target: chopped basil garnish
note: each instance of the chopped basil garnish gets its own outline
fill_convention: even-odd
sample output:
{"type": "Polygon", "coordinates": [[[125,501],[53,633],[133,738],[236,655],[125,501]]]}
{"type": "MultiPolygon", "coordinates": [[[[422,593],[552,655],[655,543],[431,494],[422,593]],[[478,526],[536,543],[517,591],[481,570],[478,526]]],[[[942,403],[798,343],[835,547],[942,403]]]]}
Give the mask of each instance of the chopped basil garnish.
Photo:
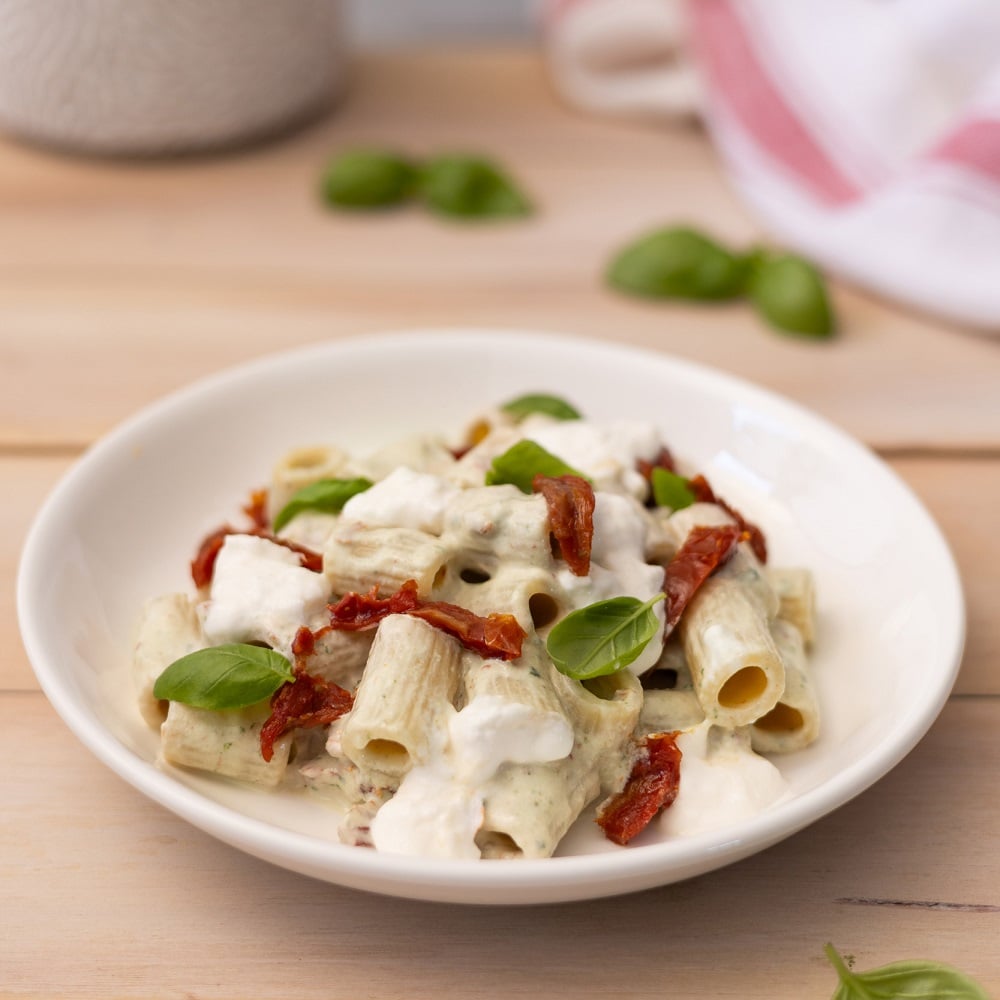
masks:
{"type": "Polygon", "coordinates": [[[420,173],[420,192],[425,203],[433,211],[444,216],[462,218],[499,218],[525,216],[532,212],[531,203],[511,179],[494,163],[484,158],[468,155],[443,155],[431,159],[424,164],[420,173]]]}
{"type": "Polygon", "coordinates": [[[639,239],[621,250],[612,261],[607,276],[609,283],[618,290],[634,295],[653,298],[676,298],[700,300],[722,300],[734,298],[743,292],[746,267],[745,259],[729,251],[705,235],[688,227],[673,227],[654,232],[639,239]]]}
{"type": "Polygon", "coordinates": [[[572,678],[583,680],[617,672],[635,661],[658,630],[659,621],[653,609],[666,596],[661,593],[644,602],[635,597],[623,596],[601,601],[572,612],[553,627],[546,641],[547,651],[559,671],[572,678]]]}
{"type": "Polygon", "coordinates": [[[696,498],[688,484],[688,480],[684,477],[661,467],[654,467],[651,473],[650,481],[654,500],[658,506],[679,510],[689,506],[694,503],[696,498]]]}
{"type": "Polygon", "coordinates": [[[517,442],[503,453],[494,458],[490,468],[486,473],[485,485],[513,484],[523,492],[531,494],[533,478],[539,474],[551,477],[566,475],[582,476],[577,471],[536,443],[527,438],[517,442]]]}
{"type": "Polygon", "coordinates": [[[227,644],[196,651],[172,662],[156,680],[153,693],[157,699],[175,701],[199,708],[214,710],[236,709],[256,704],[270,697],[281,685],[295,679],[290,663],[285,657],[271,649],[247,644],[227,644]]]}
{"type": "Polygon", "coordinates": [[[834,321],[823,278],[809,262],[792,254],[771,255],[760,253],[755,256],[749,281],[749,296],[759,312],[770,325],[783,332],[816,339],[830,338],[834,331],[834,321]]]}
{"type": "Polygon", "coordinates": [[[851,971],[833,946],[827,943],[824,950],[839,977],[839,985],[831,1000],[893,1000],[904,997],[934,998],[934,1000],[989,1000],[985,991],[968,976],[954,968],[940,963],[918,960],[897,962],[862,973],[851,971]]]}
{"type": "Polygon", "coordinates": [[[323,180],[322,191],[327,202],[338,207],[357,209],[374,209],[397,205],[410,197],[416,187],[417,169],[409,160],[395,153],[375,150],[355,150],[340,154],[330,162],[323,180]]]}
{"type": "Polygon", "coordinates": [[[501,409],[512,416],[519,420],[536,413],[547,415],[560,420],[573,420],[581,418],[581,414],[569,403],[558,397],[546,394],[526,394],[502,404],[501,409]]]}
{"type": "Polygon", "coordinates": [[[301,512],[314,510],[326,513],[338,513],[350,498],[370,488],[373,484],[371,480],[361,477],[349,479],[324,479],[308,485],[297,491],[276,516],[272,527],[275,532],[279,531],[301,512]]]}

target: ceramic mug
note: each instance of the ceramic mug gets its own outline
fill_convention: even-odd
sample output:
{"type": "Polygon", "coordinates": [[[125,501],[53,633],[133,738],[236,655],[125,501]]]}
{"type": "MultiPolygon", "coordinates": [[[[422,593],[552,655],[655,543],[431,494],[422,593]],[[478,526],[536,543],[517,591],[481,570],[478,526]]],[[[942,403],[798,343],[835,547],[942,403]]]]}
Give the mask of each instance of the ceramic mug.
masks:
{"type": "Polygon", "coordinates": [[[183,152],[243,143],[287,128],[329,108],[343,90],[346,73],[346,44],[340,0],[0,0],[0,128],[36,141],[87,152],[142,155],[183,152]]]}

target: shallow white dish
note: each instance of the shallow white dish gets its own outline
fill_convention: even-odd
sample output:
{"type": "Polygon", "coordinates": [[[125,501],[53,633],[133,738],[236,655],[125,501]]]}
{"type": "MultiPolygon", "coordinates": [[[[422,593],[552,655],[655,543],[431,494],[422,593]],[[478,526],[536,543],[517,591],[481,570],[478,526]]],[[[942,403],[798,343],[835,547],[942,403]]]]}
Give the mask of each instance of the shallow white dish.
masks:
{"type": "Polygon", "coordinates": [[[462,329],[371,336],[272,356],[198,383],[142,411],[92,448],[65,477],[39,512],[24,548],[17,591],[23,640],[42,687],[68,726],[97,757],[146,795],[223,841],[284,867],[338,884],[405,897],[468,903],[538,903],[612,895],[676,881],[717,868],[772,845],[848,801],[896,765],[931,726],[952,687],[964,643],[964,604],[954,561],[936,525],[906,486],[864,447],[806,410],[735,378],[668,357],[596,342],[522,331],[462,329]],[[588,836],[589,819],[570,832],[561,855],[544,861],[486,862],[413,860],[335,843],[335,817],[316,803],[258,792],[156,766],[156,739],[137,715],[128,674],[131,637],[141,603],[149,596],[190,586],[186,566],[201,536],[235,514],[250,488],[264,484],[274,461],[293,445],[337,441],[362,451],[421,428],[449,430],[489,404],[538,389],[563,395],[598,421],[623,415],[657,422],[676,454],[706,473],[717,490],[765,529],[775,565],[807,565],[815,571],[819,595],[818,635],[813,661],[821,698],[824,733],[811,749],[779,761],[793,794],[761,815],[714,832],[661,843],[650,830],[627,849],[588,836]]]}

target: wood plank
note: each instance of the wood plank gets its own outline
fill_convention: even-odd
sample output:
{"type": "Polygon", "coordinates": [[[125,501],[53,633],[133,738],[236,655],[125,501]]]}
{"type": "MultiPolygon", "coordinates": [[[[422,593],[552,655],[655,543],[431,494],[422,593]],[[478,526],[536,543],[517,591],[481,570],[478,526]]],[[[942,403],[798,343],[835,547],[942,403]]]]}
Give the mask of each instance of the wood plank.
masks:
{"type": "Polygon", "coordinates": [[[0,826],[0,872],[5,892],[0,950],[0,998],[243,998],[408,998],[529,996],[582,997],[625,995],[642,1000],[671,996],[784,1000],[830,996],[835,980],[820,951],[826,940],[855,956],[861,969],[908,956],[951,962],[977,977],[990,994],[1000,992],[1000,952],[991,946],[1000,912],[1000,873],[995,846],[995,775],[1000,767],[1000,699],[953,699],[927,738],[895,771],[847,806],[759,856],[692,881],[627,897],[537,908],[468,908],[397,901],[334,887],[284,872],[219,844],[152,804],[99,765],[59,723],[40,694],[0,695],[0,753],[18,765],[5,775],[5,823],[0,826]]]}
{"type": "Polygon", "coordinates": [[[335,116],[282,142],[224,156],[136,164],[63,157],[0,141],[0,390],[0,444],[88,442],[149,400],[208,372],[288,346],[400,327],[483,324],[572,331],[696,359],[743,376],[804,402],[871,443],[886,447],[924,445],[1000,446],[1000,344],[880,304],[843,286],[835,289],[845,331],[834,344],[807,344],[772,334],[742,306],[699,308],[648,305],[625,300],[602,287],[601,270],[615,247],[652,226],[688,219],[742,245],[758,237],[757,228],[726,183],[704,134],[695,128],[622,124],[571,113],[554,100],[535,53],[485,51],[364,57],[350,99],[335,116]],[[317,177],[330,150],[360,142],[397,145],[415,153],[457,148],[491,151],[510,166],[534,195],[542,211],[529,223],[478,227],[448,225],[413,209],[364,220],[323,211],[316,196],[317,177]]]}
{"type": "MultiPolygon", "coordinates": [[[[966,652],[955,690],[960,693],[1000,694],[1000,676],[994,667],[1000,658],[1000,619],[994,610],[1000,605],[1000,578],[994,568],[1000,564],[1000,536],[981,530],[995,511],[1000,483],[1000,460],[899,458],[889,463],[907,481],[937,520],[952,547],[965,584],[969,623],[966,652]]],[[[72,459],[55,457],[0,457],[0,489],[4,494],[9,529],[0,539],[0,635],[17,637],[14,584],[21,545],[33,515],[59,477],[67,470],[72,459]]],[[[38,687],[19,642],[8,643],[9,655],[0,660],[0,689],[33,689],[38,687]]]]}

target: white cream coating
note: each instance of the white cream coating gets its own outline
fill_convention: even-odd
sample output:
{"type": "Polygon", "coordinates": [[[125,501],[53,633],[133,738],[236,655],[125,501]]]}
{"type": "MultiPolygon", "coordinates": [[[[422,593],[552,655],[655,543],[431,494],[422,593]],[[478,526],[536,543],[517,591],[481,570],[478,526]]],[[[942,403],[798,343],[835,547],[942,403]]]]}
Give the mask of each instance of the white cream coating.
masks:
{"type": "Polygon", "coordinates": [[[543,712],[492,694],[478,697],[450,717],[447,732],[428,760],[413,767],[404,777],[396,794],[379,809],[370,826],[376,850],[423,857],[479,859],[481,851],[474,840],[484,818],[483,787],[504,763],[541,763],[564,758],[573,750],[574,732],[565,717],[553,712],[543,712]]]}
{"type": "Polygon", "coordinates": [[[458,493],[458,488],[437,475],[417,472],[405,466],[400,466],[367,490],[350,498],[342,509],[341,522],[343,526],[354,524],[370,527],[403,527],[438,535],[442,532],[445,510],[458,493]]]}
{"type": "Polygon", "coordinates": [[[323,611],[330,590],[323,575],[302,567],[297,553],[266,539],[249,535],[228,535],[217,556],[208,600],[199,607],[205,637],[210,645],[243,642],[264,642],[291,660],[291,643],[299,627],[314,620],[323,611]]]}
{"type": "Polygon", "coordinates": [[[642,422],[619,420],[602,425],[584,420],[561,421],[554,423],[533,421],[529,418],[521,426],[524,435],[591,479],[598,490],[623,491],[637,497],[643,497],[648,489],[646,481],[636,468],[640,459],[652,462],[662,449],[661,436],[653,425],[642,422]]]}
{"type": "Polygon", "coordinates": [[[744,730],[724,730],[706,721],[677,737],[677,745],[682,754],[679,792],[673,804],[663,812],[659,822],[659,831],[670,836],[692,835],[728,826],[757,814],[787,794],[788,786],[778,769],[768,760],[750,750],[748,733],[744,730]]]}

